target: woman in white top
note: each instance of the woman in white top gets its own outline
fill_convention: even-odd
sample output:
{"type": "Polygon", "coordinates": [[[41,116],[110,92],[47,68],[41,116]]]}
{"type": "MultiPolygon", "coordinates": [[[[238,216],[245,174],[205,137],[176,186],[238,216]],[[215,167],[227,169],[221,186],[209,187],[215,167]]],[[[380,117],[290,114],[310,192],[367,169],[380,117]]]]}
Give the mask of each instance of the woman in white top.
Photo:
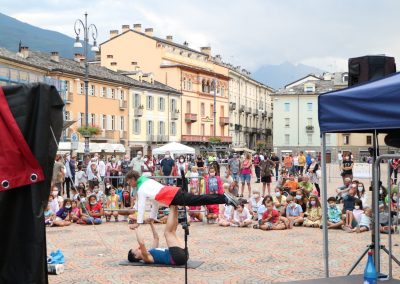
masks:
{"type": "Polygon", "coordinates": [[[226,227],[230,226],[233,219],[233,215],[234,211],[233,206],[229,205],[224,205],[222,211],[219,215],[219,220],[218,225],[221,226],[226,227]]]}
{"type": "MultiPolygon", "coordinates": [[[[188,164],[185,160],[185,158],[182,154],[181,157],[180,155],[177,164],[176,162],[177,171],[177,175],[180,176],[181,176],[181,172],[183,169],[184,173],[185,177],[188,171],[188,164]]],[[[177,180],[177,185],[178,187],[182,185],[182,180],[183,179],[179,178],[177,180]]]]}
{"type": "Polygon", "coordinates": [[[147,176],[152,176],[154,172],[154,165],[152,159],[147,156],[145,156],[143,160],[143,162],[141,166],[142,174],[144,176],[149,177],[147,176]]]}
{"type": "Polygon", "coordinates": [[[233,222],[232,222],[231,226],[236,227],[247,227],[251,225],[252,223],[252,216],[250,212],[247,207],[245,207],[243,203],[242,203],[237,206],[236,210],[234,210],[233,222]]]}
{"type": "Polygon", "coordinates": [[[257,214],[259,206],[261,206],[263,200],[260,195],[260,191],[258,189],[254,189],[256,190],[253,190],[253,194],[249,201],[248,206],[248,208],[251,214],[253,215],[253,219],[257,220],[257,214]]]}

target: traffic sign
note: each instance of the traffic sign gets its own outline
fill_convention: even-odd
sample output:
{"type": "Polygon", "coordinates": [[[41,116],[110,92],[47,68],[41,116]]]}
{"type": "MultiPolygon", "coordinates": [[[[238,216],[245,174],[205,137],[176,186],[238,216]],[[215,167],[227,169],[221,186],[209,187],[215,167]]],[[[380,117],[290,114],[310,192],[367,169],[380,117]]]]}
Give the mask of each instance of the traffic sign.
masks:
{"type": "Polygon", "coordinates": [[[78,148],[78,140],[79,142],[78,134],[75,132],[74,131],[71,135],[71,150],[77,150],[78,148]]]}

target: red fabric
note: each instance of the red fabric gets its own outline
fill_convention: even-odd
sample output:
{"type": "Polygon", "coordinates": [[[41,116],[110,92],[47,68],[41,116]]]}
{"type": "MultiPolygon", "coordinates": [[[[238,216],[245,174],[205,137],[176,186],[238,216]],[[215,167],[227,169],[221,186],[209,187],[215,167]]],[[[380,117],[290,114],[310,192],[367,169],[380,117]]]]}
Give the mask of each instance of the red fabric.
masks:
{"type": "Polygon", "coordinates": [[[44,175],[41,167],[31,151],[12,114],[2,89],[0,86],[0,131],[1,135],[0,144],[0,191],[7,190],[24,186],[39,182],[44,181],[44,175]],[[36,180],[34,178],[36,174],[36,180]]]}
{"type": "Polygon", "coordinates": [[[206,207],[209,215],[210,214],[219,214],[219,206],[218,204],[215,204],[211,205],[206,205],[206,207]]]}
{"type": "Polygon", "coordinates": [[[164,186],[157,194],[155,197],[155,200],[158,201],[158,202],[169,206],[174,198],[176,194],[180,188],[179,187],[171,186],[164,186]]]}
{"type": "MultiPolygon", "coordinates": [[[[221,179],[220,176],[216,176],[218,185],[218,194],[224,194],[223,184],[221,179]]],[[[206,194],[210,194],[209,187],[209,182],[208,184],[209,176],[210,175],[207,175],[204,177],[206,190],[206,194]]]]}
{"type": "MultiPolygon", "coordinates": [[[[272,215],[268,222],[269,222],[274,224],[278,222],[280,214],[279,215],[279,211],[274,209],[273,211],[272,209],[272,215]]],[[[271,213],[271,212],[267,210],[263,213],[262,220],[266,220],[269,216],[271,213]]]]}

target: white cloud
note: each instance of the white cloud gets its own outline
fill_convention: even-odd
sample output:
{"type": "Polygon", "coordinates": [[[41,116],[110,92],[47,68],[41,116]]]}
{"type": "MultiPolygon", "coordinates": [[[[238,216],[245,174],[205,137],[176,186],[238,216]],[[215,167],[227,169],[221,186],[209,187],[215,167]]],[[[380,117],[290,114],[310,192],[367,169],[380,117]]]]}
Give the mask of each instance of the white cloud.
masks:
{"type": "Polygon", "coordinates": [[[211,44],[213,54],[221,54],[224,60],[251,70],[265,64],[278,64],[285,61],[298,62],[329,70],[335,66],[341,70],[346,69],[348,57],[385,53],[394,56],[400,55],[400,38],[398,34],[400,2],[395,0],[357,0],[349,1],[345,0],[327,1],[305,0],[300,1],[294,0],[277,1],[269,0],[231,1],[226,0],[212,1],[157,0],[137,1],[89,0],[85,1],[73,0],[66,1],[56,0],[43,0],[39,2],[31,0],[15,0],[2,4],[2,12],[39,27],[56,30],[74,37],[73,25],[76,18],[82,18],[85,11],[89,12],[89,23],[95,23],[99,30],[99,42],[108,39],[109,30],[120,29],[122,24],[141,23],[143,28],[153,27],[157,36],[173,35],[175,41],[181,43],[188,41],[192,49],[211,44]]]}

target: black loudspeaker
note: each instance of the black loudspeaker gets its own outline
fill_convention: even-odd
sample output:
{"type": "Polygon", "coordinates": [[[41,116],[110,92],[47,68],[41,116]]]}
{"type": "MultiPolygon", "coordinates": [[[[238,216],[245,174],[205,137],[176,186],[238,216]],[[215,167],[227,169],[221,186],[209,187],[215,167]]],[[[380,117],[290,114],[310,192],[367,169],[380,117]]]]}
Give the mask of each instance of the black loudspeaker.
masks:
{"type": "Polygon", "coordinates": [[[396,66],[394,57],[380,56],[362,56],[364,57],[350,58],[348,61],[348,67],[349,73],[348,82],[348,86],[354,85],[372,80],[378,79],[385,76],[396,72],[396,66]]]}
{"type": "Polygon", "coordinates": [[[386,145],[391,147],[400,148],[400,133],[393,132],[388,134],[387,134],[384,139],[384,141],[386,145]]]}

